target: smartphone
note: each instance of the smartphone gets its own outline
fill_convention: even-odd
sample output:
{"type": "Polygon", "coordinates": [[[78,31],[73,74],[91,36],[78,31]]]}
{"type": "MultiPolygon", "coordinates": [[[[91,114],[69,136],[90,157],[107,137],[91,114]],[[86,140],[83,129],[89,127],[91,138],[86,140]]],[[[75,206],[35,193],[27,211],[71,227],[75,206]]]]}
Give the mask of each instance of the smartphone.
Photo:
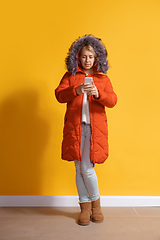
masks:
{"type": "Polygon", "coordinates": [[[85,83],[90,83],[91,86],[93,82],[93,78],[91,77],[85,77],[85,83]]]}

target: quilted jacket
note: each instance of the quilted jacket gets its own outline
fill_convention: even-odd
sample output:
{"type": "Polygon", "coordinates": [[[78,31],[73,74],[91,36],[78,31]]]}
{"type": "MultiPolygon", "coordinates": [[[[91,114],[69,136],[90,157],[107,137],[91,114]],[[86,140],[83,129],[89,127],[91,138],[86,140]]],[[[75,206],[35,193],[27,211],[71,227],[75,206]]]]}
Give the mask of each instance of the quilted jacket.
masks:
{"type": "MultiPolygon", "coordinates": [[[[77,160],[81,161],[81,151],[80,146],[81,144],[82,126],[81,120],[83,95],[77,95],[76,89],[80,84],[84,83],[85,74],[79,67],[74,75],[68,72],[66,72],[61,81],[58,87],[56,88],[55,93],[57,100],[61,103],[67,103],[67,109],[65,114],[64,123],[63,135],[62,148],[62,159],[70,161],[77,160]]],[[[99,92],[99,98],[97,99],[92,96],[89,96],[90,122],[91,120],[91,138],[90,159],[92,163],[103,163],[107,159],[108,155],[108,133],[107,118],[105,110],[105,107],[111,108],[115,106],[117,101],[117,97],[114,91],[111,83],[109,78],[104,74],[95,70],[94,73],[87,75],[93,77],[93,80],[99,92]]]]}

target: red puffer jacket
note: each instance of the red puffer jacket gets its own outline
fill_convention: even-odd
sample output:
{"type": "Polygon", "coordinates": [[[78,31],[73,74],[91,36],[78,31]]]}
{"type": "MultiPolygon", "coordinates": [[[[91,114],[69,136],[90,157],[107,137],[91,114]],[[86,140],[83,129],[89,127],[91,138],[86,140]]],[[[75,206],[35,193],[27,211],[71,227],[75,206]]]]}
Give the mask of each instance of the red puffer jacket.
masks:
{"type": "MultiPolygon", "coordinates": [[[[82,117],[82,107],[83,95],[78,95],[77,97],[76,89],[80,84],[84,83],[85,75],[84,71],[78,70],[75,75],[72,75],[68,72],[64,75],[58,87],[56,88],[55,93],[57,100],[61,103],[67,103],[67,110],[65,115],[64,124],[63,134],[62,151],[62,159],[70,161],[77,160],[81,161],[81,151],[80,147],[81,143],[82,127],[81,119],[82,117]]],[[[105,75],[101,73],[95,72],[87,76],[93,77],[93,80],[99,92],[99,98],[97,99],[92,96],[89,96],[90,122],[91,120],[91,141],[90,158],[92,163],[103,163],[107,159],[108,155],[108,136],[107,117],[105,111],[105,106],[111,108],[115,106],[117,101],[117,97],[113,90],[113,88],[109,78],[105,75]]]]}

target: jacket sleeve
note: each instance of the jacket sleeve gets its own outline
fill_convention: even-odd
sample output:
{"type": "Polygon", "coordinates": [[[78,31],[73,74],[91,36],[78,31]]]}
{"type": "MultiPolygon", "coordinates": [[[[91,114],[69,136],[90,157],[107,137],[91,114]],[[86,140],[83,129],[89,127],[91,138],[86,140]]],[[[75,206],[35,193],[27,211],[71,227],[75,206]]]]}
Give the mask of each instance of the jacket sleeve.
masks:
{"type": "Polygon", "coordinates": [[[61,81],[59,85],[55,90],[55,95],[58,101],[58,102],[62,103],[66,103],[74,99],[77,95],[76,90],[77,86],[70,86],[69,82],[69,78],[70,76],[68,72],[66,72],[61,81]]]}
{"type": "Polygon", "coordinates": [[[111,108],[115,106],[117,102],[117,96],[115,92],[114,93],[113,88],[110,80],[107,76],[105,80],[106,81],[105,83],[105,87],[104,89],[98,88],[99,94],[99,98],[93,98],[97,101],[103,105],[109,108],[111,108]]]}

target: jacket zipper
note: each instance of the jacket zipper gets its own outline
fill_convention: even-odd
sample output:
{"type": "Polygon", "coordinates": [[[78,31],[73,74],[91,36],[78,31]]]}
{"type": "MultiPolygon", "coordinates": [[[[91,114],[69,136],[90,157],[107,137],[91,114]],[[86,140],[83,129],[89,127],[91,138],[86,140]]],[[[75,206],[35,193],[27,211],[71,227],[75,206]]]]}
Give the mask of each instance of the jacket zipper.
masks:
{"type": "MultiPolygon", "coordinates": [[[[83,93],[81,99],[82,99],[81,104],[81,110],[80,114],[81,112],[80,117],[80,123],[81,121],[79,132],[81,133],[80,138],[80,143],[79,141],[80,147],[80,161],[82,161],[81,147],[82,131],[82,112],[83,98],[83,93]]],[[[85,79],[84,77],[84,81],[85,83],[85,79]]],[[[87,75],[88,74],[84,75],[87,76],[87,75]]]]}
{"type": "MultiPolygon", "coordinates": [[[[91,99],[92,96],[89,97],[89,111],[91,113],[91,108],[92,108],[91,99]]],[[[91,146],[90,146],[90,161],[91,161],[91,163],[93,164],[93,167],[95,167],[95,163],[93,159],[91,159],[91,146]]],[[[93,139],[94,135],[93,131],[92,131],[92,124],[91,124],[91,120],[92,118],[91,118],[91,114],[90,114],[90,127],[91,127],[91,134],[93,136],[92,139],[93,139]]],[[[93,153],[94,153],[94,149],[93,149],[93,153]]],[[[91,141],[91,138],[90,138],[90,141],[91,141]]],[[[94,147],[94,144],[93,144],[93,147],[94,147]]],[[[87,74],[86,74],[87,77],[87,74]]],[[[93,74],[92,77],[93,77],[93,74]]],[[[90,144],[90,145],[92,145],[90,144]]]]}

